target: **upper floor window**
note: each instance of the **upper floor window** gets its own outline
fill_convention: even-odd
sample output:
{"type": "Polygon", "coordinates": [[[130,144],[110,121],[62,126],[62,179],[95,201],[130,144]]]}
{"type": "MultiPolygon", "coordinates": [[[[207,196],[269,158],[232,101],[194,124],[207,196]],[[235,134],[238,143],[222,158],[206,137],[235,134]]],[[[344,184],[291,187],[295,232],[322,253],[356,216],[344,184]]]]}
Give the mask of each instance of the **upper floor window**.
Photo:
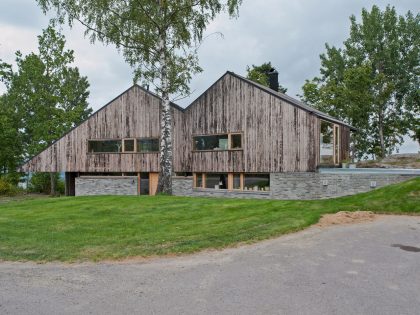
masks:
{"type": "Polygon", "coordinates": [[[159,139],[157,138],[150,138],[146,139],[137,139],[137,152],[143,153],[148,152],[159,152],[159,139]]]}
{"type": "Polygon", "coordinates": [[[88,153],[135,153],[137,152],[142,153],[155,152],[159,152],[159,138],[144,138],[140,139],[130,138],[124,139],[88,140],[88,153]]]}
{"type": "Polygon", "coordinates": [[[227,150],[242,149],[242,133],[230,133],[228,134],[206,135],[197,136],[193,136],[194,150],[200,151],[219,150],[227,150]]]}
{"type": "Polygon", "coordinates": [[[91,153],[117,153],[122,152],[122,140],[89,140],[88,143],[88,152],[91,153]]]}

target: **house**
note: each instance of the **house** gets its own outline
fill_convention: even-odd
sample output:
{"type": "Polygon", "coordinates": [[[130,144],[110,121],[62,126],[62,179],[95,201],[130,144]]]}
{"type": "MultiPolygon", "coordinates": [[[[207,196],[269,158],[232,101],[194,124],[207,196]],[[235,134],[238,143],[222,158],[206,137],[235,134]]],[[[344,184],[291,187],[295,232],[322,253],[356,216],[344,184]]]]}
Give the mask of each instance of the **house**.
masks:
{"type": "MultiPolygon", "coordinates": [[[[333,168],[349,157],[350,133],[354,128],[345,123],[270,88],[263,86],[231,72],[227,72],[185,109],[172,103],[173,125],[173,167],[174,171],[173,192],[177,195],[194,195],[284,199],[329,197],[368,190],[369,184],[361,185],[358,179],[347,174],[334,175],[317,171],[324,166],[333,168]],[[349,185],[364,187],[349,189],[349,185]]],[[[93,114],[86,120],[22,166],[20,171],[31,172],[65,172],[66,195],[119,194],[139,195],[156,193],[159,168],[160,107],[161,99],[153,93],[135,84],[93,114]]],[[[393,182],[389,177],[377,180],[379,184],[393,182]]],[[[270,82],[277,82],[277,72],[272,72],[270,82]]]]}

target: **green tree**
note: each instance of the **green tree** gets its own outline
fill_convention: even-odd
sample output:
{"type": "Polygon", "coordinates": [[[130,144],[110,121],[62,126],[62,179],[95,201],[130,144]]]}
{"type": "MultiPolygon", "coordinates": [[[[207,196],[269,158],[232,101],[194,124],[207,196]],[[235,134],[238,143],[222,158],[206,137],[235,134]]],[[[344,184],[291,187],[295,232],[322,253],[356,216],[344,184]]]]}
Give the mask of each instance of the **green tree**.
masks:
{"type": "Polygon", "coordinates": [[[306,82],[303,88],[303,101],[315,107],[344,120],[360,130],[355,135],[356,156],[360,158],[369,154],[382,157],[392,152],[396,146],[402,143],[404,135],[408,133],[419,118],[420,104],[420,14],[414,16],[410,11],[404,16],[398,16],[394,8],[389,6],[382,12],[377,6],[373,6],[370,12],[365,9],[362,10],[361,23],[356,22],[356,16],[351,16],[350,36],[344,43],[344,47],[339,49],[326,44],[326,53],[321,55],[321,76],[306,82]]]}
{"type": "Polygon", "coordinates": [[[9,175],[16,172],[16,168],[22,160],[23,156],[22,143],[22,138],[18,128],[20,128],[19,121],[17,114],[13,109],[13,106],[8,105],[8,98],[3,94],[0,98],[0,169],[0,177],[4,175],[9,175]]]}
{"type": "Polygon", "coordinates": [[[156,91],[161,97],[163,101],[161,115],[160,161],[160,171],[158,187],[158,192],[171,193],[172,189],[173,154],[172,149],[172,117],[169,100],[188,95],[189,91],[188,84],[193,74],[202,71],[198,64],[197,51],[199,45],[203,38],[203,33],[208,23],[215,18],[218,13],[226,11],[232,16],[236,16],[241,0],[180,0],[176,1],[160,0],[127,1],[109,0],[36,0],[45,12],[55,8],[58,22],[68,22],[71,27],[76,20],[86,27],[86,34],[90,36],[92,42],[98,40],[106,44],[113,44],[122,51],[124,58],[134,69],[134,80],[140,80],[144,83],[154,85],[156,91]]]}
{"type": "MultiPolygon", "coordinates": [[[[16,57],[17,71],[13,71],[12,66],[2,63],[2,78],[7,87],[6,100],[15,116],[23,144],[23,152],[25,157],[32,156],[50,145],[67,131],[88,117],[91,112],[87,102],[89,84],[86,77],[81,76],[77,67],[69,66],[74,60],[74,52],[65,48],[65,38],[50,25],[38,38],[39,44],[39,54],[32,53],[24,57],[18,50],[16,57]]],[[[51,172],[51,194],[55,194],[56,184],[56,174],[51,172]]]]}
{"type": "MultiPolygon", "coordinates": [[[[269,75],[268,75],[271,70],[274,69],[270,62],[266,62],[259,66],[252,65],[252,67],[247,66],[247,78],[262,85],[269,87],[269,75]]],[[[286,93],[288,89],[284,87],[280,85],[279,84],[278,91],[282,93],[286,93]]]]}

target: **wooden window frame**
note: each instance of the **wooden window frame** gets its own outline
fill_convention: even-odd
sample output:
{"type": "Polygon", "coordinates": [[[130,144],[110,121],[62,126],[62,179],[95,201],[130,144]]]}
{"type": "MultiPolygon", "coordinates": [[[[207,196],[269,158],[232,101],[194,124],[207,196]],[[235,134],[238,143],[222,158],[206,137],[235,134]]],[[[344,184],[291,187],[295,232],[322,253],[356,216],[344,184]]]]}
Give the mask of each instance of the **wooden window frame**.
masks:
{"type": "Polygon", "coordinates": [[[160,138],[158,137],[142,137],[140,138],[134,138],[136,139],[135,143],[136,141],[136,152],[134,153],[143,154],[153,154],[160,153],[160,150],[156,151],[141,152],[137,152],[138,146],[137,148],[137,144],[138,140],[153,140],[157,139],[159,142],[160,138]]]}
{"type": "Polygon", "coordinates": [[[137,149],[137,143],[136,138],[123,138],[122,141],[122,153],[136,153],[137,149]],[[133,151],[126,151],[125,148],[125,141],[127,140],[133,140],[134,142],[134,146],[133,151]]]}
{"type": "MultiPolygon", "coordinates": [[[[340,156],[341,139],[340,136],[340,125],[326,120],[320,119],[319,122],[319,132],[321,136],[321,125],[323,121],[332,125],[333,133],[333,142],[332,140],[333,148],[333,165],[335,166],[339,165],[341,161],[340,156]],[[337,142],[338,140],[337,145],[336,144],[336,140],[337,142]]],[[[319,152],[319,159],[321,158],[321,152],[319,152]]],[[[320,166],[321,165],[328,165],[326,164],[321,164],[319,160],[320,166]]]]}
{"type": "Polygon", "coordinates": [[[111,138],[100,138],[98,139],[87,139],[86,142],[86,150],[87,154],[119,154],[123,153],[123,139],[111,138]],[[121,141],[121,152],[89,152],[89,141],[121,141]]]}
{"type": "Polygon", "coordinates": [[[234,132],[219,133],[209,134],[193,134],[192,137],[192,152],[214,152],[235,151],[242,151],[243,149],[243,132],[241,131],[238,131],[234,132]],[[207,150],[196,150],[195,147],[195,143],[194,139],[195,137],[216,136],[221,136],[223,135],[227,135],[228,137],[228,149],[207,150]],[[231,146],[231,135],[241,135],[241,148],[232,149],[231,146]]]}

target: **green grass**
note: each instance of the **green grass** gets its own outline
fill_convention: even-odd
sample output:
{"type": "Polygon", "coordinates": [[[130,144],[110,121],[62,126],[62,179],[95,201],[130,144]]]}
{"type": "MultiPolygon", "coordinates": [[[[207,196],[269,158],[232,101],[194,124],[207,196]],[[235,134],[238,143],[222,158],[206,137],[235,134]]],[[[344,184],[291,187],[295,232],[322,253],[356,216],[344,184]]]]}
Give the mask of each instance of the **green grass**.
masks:
{"type": "Polygon", "coordinates": [[[341,211],[368,210],[378,213],[393,213],[420,214],[420,177],[400,184],[388,186],[368,193],[334,199],[311,201],[294,201],[248,200],[160,196],[152,197],[125,197],[109,196],[50,198],[10,201],[0,204],[0,260],[71,261],[118,259],[126,257],[189,253],[208,248],[221,248],[243,242],[252,242],[302,229],[318,221],[322,214],[341,211]]]}

